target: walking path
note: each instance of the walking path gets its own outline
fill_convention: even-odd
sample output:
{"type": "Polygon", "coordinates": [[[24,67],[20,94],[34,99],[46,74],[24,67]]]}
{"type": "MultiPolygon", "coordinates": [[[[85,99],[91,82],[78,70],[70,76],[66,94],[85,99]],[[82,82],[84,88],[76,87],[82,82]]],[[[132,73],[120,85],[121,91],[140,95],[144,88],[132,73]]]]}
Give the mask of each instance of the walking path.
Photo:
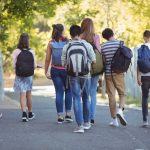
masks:
{"type": "Polygon", "coordinates": [[[54,98],[54,90],[53,86],[37,87],[39,86],[33,88],[33,109],[36,115],[36,119],[26,123],[21,122],[21,112],[19,109],[19,104],[17,95],[14,95],[11,89],[6,89],[6,95],[12,98],[4,101],[0,103],[0,109],[3,113],[3,117],[0,121],[0,150],[150,150],[150,128],[142,128],[141,125],[142,122],[141,111],[137,109],[126,109],[125,113],[128,123],[127,127],[120,126],[119,128],[114,128],[109,126],[110,117],[109,110],[108,106],[97,105],[97,109],[96,124],[88,131],[83,134],[78,134],[71,131],[76,127],[76,123],[71,123],[57,124],[56,116],[56,112],[54,98]]]}

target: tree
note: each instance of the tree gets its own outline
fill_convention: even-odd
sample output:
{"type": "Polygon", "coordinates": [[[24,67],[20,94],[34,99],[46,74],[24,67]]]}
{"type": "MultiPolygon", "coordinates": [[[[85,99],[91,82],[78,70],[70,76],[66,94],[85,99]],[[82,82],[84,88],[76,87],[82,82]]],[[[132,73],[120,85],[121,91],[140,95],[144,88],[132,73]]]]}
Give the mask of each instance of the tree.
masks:
{"type": "MultiPolygon", "coordinates": [[[[5,61],[4,62],[4,69],[9,69],[11,65],[11,54],[17,43],[19,35],[23,32],[27,32],[29,35],[31,40],[31,44],[30,44],[33,49],[36,49],[38,59],[43,59],[44,53],[43,54],[43,50],[45,47],[45,39],[46,41],[48,36],[47,36],[50,29],[48,25],[46,20],[46,24],[44,24],[44,29],[46,26],[47,30],[43,29],[42,30],[41,32],[41,26],[39,25],[43,25],[42,19],[37,22],[37,20],[38,16],[42,16],[44,18],[48,20],[51,17],[55,15],[55,11],[58,6],[68,2],[70,0],[17,0],[0,0],[0,46],[2,49],[3,57],[5,61]]],[[[73,0],[74,2],[78,2],[80,0],[73,0]]]]}

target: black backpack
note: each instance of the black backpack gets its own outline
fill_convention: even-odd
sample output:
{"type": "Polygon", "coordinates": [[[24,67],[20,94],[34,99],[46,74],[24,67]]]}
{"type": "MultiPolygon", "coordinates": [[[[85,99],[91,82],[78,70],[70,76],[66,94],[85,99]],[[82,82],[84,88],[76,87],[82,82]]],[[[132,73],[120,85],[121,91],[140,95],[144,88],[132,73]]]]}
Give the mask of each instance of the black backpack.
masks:
{"type": "Polygon", "coordinates": [[[17,58],[16,67],[16,75],[21,77],[25,77],[32,76],[34,73],[34,60],[33,55],[29,50],[31,49],[22,49],[20,53],[17,58]]]}
{"type": "Polygon", "coordinates": [[[131,49],[130,50],[127,46],[126,48],[123,44],[125,43],[122,41],[120,41],[120,45],[115,54],[113,58],[112,57],[111,67],[111,71],[115,73],[122,73],[127,72],[128,69],[131,63],[131,59],[133,56],[131,49]]]}

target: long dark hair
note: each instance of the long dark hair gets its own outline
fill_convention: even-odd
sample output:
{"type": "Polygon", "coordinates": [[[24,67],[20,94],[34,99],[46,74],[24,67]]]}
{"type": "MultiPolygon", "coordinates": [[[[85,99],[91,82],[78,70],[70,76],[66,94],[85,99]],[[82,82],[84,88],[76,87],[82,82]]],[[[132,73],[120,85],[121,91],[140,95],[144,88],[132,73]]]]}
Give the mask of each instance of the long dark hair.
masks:
{"type": "Polygon", "coordinates": [[[29,49],[29,37],[27,33],[22,33],[20,36],[19,42],[18,43],[17,48],[21,49],[25,49],[23,48],[28,49],[29,49]]]}
{"type": "Polygon", "coordinates": [[[63,35],[62,36],[64,29],[64,28],[62,24],[55,24],[51,26],[53,27],[52,35],[52,39],[58,42],[59,42],[60,39],[64,37],[62,37],[63,35]]]}

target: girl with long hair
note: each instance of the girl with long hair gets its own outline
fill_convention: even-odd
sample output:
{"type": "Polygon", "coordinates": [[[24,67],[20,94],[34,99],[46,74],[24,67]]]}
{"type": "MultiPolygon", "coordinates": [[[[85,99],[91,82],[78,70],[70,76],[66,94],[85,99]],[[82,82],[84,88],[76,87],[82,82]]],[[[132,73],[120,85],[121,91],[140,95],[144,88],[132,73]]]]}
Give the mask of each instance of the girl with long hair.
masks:
{"type": "Polygon", "coordinates": [[[62,65],[61,62],[62,50],[64,46],[67,42],[67,39],[63,36],[64,30],[64,28],[62,24],[55,24],[51,27],[53,27],[52,35],[52,39],[48,44],[46,53],[45,66],[45,74],[48,79],[52,79],[52,80],[54,84],[56,95],[56,106],[58,118],[58,123],[63,123],[64,121],[71,122],[73,121],[70,114],[71,110],[72,102],[72,97],[71,93],[70,88],[66,86],[67,80],[67,73],[65,69],[62,65]],[[64,93],[65,95],[65,110],[66,112],[65,117],[64,119],[63,109],[64,97],[64,93]],[[49,65],[51,68],[50,72],[48,72],[49,65]]]}
{"type": "Polygon", "coordinates": [[[27,122],[28,120],[32,120],[35,116],[34,112],[33,114],[32,111],[32,95],[31,91],[32,89],[33,77],[34,69],[37,65],[36,64],[35,58],[35,54],[34,50],[30,49],[29,44],[29,37],[27,33],[22,33],[20,36],[20,38],[17,47],[13,52],[12,55],[13,62],[12,63],[16,73],[16,75],[14,83],[14,91],[20,93],[20,102],[22,113],[22,120],[23,122],[27,122]],[[31,74],[29,69],[29,75],[27,71],[26,73],[25,70],[29,68],[32,67],[31,70],[31,74]],[[28,113],[27,115],[26,109],[26,105],[28,109],[28,113]],[[24,75],[21,75],[21,72],[24,72],[24,75]],[[20,66],[22,66],[23,65],[27,67],[25,68],[20,66]],[[18,69],[23,69],[20,71],[21,70],[18,69]]]}
{"type": "MultiPolygon", "coordinates": [[[[81,33],[80,37],[90,43],[93,47],[93,49],[98,50],[100,52],[101,52],[100,43],[100,36],[96,34],[95,35],[94,26],[92,19],[88,18],[86,18],[82,21],[81,26],[81,33]],[[97,48],[94,48],[95,47],[97,48]]],[[[91,84],[90,97],[91,101],[90,106],[90,116],[91,124],[94,125],[95,119],[96,108],[96,104],[97,98],[96,99],[97,86],[99,78],[99,75],[94,75],[96,76],[91,76],[91,84]]]]}

